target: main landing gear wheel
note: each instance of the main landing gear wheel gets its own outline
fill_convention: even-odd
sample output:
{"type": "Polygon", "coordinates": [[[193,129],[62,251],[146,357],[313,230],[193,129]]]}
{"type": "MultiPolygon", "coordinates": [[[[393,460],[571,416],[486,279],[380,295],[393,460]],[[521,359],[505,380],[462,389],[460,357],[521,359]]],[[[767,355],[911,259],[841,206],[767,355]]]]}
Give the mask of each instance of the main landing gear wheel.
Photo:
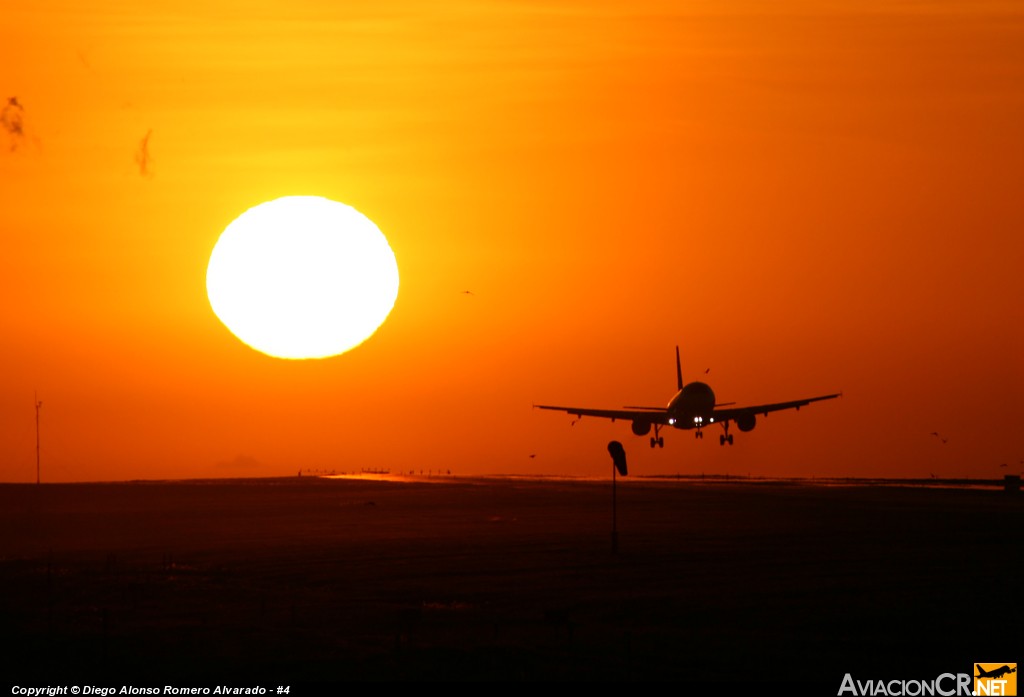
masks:
{"type": "Polygon", "coordinates": [[[733,442],[733,437],[730,433],[730,435],[720,435],[720,445],[724,445],[727,443],[732,446],[733,442]]]}
{"type": "Polygon", "coordinates": [[[657,423],[653,423],[654,431],[654,436],[650,438],[650,446],[652,449],[656,447],[664,448],[664,444],[663,437],[660,437],[659,433],[661,428],[661,425],[657,423]]]}

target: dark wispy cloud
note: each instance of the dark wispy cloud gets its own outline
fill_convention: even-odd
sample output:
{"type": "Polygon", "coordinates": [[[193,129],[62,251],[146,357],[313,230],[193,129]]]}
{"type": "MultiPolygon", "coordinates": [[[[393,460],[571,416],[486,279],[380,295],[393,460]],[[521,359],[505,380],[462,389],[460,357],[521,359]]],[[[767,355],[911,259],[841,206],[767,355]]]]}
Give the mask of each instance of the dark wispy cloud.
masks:
{"type": "Polygon", "coordinates": [[[139,174],[145,177],[152,176],[152,159],[149,148],[149,143],[153,132],[151,128],[140,141],[135,153],[134,159],[139,169],[139,174]]]}
{"type": "Polygon", "coordinates": [[[24,121],[24,108],[19,102],[17,97],[10,97],[6,104],[0,112],[0,125],[8,135],[10,143],[9,149],[12,151],[16,150],[23,143],[25,138],[24,121]]]}

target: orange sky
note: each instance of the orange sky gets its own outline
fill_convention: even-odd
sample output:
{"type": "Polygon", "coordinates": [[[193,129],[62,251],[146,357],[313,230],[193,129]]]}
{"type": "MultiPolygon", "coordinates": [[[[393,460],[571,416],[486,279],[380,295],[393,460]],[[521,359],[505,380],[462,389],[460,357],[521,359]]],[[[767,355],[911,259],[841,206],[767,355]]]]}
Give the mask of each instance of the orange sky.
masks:
{"type": "Polygon", "coordinates": [[[456,473],[607,473],[607,440],[622,439],[634,473],[694,472],[793,475],[997,476],[1024,469],[1024,312],[1021,308],[1024,231],[1024,7],[1015,2],[629,2],[588,10],[552,2],[252,2],[241,17],[234,2],[42,2],[6,7],[0,29],[0,97],[23,105],[24,133],[0,132],[0,372],[0,481],[35,481],[33,392],[43,401],[43,481],[295,474],[298,469],[450,469],[456,473]],[[378,334],[349,354],[323,361],[281,362],[237,342],[212,313],[205,292],[205,266],[219,233],[235,216],[259,202],[290,194],[322,195],[353,205],[376,222],[392,243],[402,276],[397,306],[378,334]],[[674,389],[673,345],[681,345],[685,379],[707,379],[721,400],[760,404],[844,390],[844,399],[771,416],[727,449],[683,431],[666,432],[666,449],[653,452],[624,425],[531,410],[532,402],[599,407],[666,403],[674,389]],[[133,155],[150,129],[151,172],[143,177],[133,155]]]}

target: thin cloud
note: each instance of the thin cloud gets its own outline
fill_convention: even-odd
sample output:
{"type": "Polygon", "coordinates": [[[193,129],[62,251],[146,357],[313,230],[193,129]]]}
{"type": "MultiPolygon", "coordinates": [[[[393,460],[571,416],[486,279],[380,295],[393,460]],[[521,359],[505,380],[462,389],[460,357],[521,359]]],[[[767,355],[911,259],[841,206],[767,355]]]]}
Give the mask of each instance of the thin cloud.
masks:
{"type": "Polygon", "coordinates": [[[139,169],[140,175],[146,177],[152,176],[151,163],[152,165],[152,158],[149,149],[149,142],[153,132],[151,128],[140,141],[135,154],[134,159],[139,169]]]}
{"type": "Polygon", "coordinates": [[[24,121],[24,109],[16,97],[10,97],[0,113],[0,124],[7,133],[10,141],[10,151],[14,151],[23,143],[25,138],[24,121]]]}

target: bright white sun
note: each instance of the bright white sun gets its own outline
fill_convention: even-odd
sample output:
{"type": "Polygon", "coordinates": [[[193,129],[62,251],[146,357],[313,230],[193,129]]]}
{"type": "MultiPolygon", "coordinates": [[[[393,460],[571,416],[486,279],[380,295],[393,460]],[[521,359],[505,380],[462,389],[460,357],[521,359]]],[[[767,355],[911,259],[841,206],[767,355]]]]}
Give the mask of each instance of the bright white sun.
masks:
{"type": "Polygon", "coordinates": [[[207,272],[207,292],[214,313],[243,343],[271,356],[290,359],[321,358],[340,354],[362,343],[385,321],[397,297],[399,281],[396,259],[386,239],[374,223],[350,206],[319,197],[294,195],[263,203],[243,213],[223,231],[211,254],[207,272]]]}

